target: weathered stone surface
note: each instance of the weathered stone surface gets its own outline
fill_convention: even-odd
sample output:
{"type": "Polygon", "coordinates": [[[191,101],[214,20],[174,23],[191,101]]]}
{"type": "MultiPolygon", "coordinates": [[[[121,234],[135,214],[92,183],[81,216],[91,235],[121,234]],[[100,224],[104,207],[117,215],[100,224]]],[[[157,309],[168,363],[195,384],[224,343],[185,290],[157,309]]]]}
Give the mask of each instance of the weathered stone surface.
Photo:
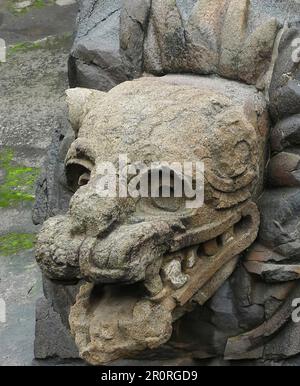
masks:
{"type": "Polygon", "coordinates": [[[263,19],[260,26],[249,25],[250,1],[228,1],[224,0],[220,2],[208,1],[198,1],[190,7],[188,16],[184,17],[181,3],[172,1],[162,2],[157,0],[152,2],[152,11],[149,23],[149,30],[145,42],[145,71],[157,74],[177,72],[187,72],[201,74],[218,74],[227,78],[241,80],[250,84],[255,84],[263,78],[270,66],[274,43],[278,28],[278,21],[270,15],[268,20],[263,19]]]}
{"type": "Polygon", "coordinates": [[[102,90],[107,90],[124,81],[140,76],[142,72],[143,44],[147,23],[150,4],[150,0],[120,1],[122,0],[105,1],[85,0],[80,2],[80,12],[78,18],[78,26],[76,38],[71,53],[69,64],[69,75],[71,88],[78,86],[102,90]]]}
{"type": "MultiPolygon", "coordinates": [[[[223,357],[224,352],[228,338],[239,335],[242,331],[246,331],[250,330],[263,322],[265,318],[264,311],[264,303],[273,296],[272,295],[266,296],[265,300],[257,296],[258,303],[254,302],[251,298],[251,294],[253,290],[253,285],[251,277],[243,267],[242,265],[238,265],[232,276],[224,283],[210,300],[206,302],[204,306],[195,308],[192,312],[189,312],[176,321],[174,326],[172,338],[162,349],[168,353],[171,347],[175,350],[176,355],[185,357],[189,355],[194,358],[200,359],[218,357],[223,357]]],[[[195,296],[195,302],[199,298],[195,296]]]]}
{"type": "Polygon", "coordinates": [[[50,301],[54,311],[59,314],[62,322],[67,329],[69,329],[69,317],[70,309],[74,304],[76,300],[76,297],[82,284],[80,281],[68,282],[55,281],[51,280],[44,276],[43,277],[43,285],[44,295],[47,300],[50,301]]]}
{"type": "Polygon", "coordinates": [[[66,122],[66,126],[62,126],[53,133],[53,136],[42,171],[37,182],[35,203],[32,212],[32,216],[34,224],[41,224],[50,217],[60,214],[65,213],[68,207],[71,196],[71,192],[67,187],[64,170],[64,159],[71,143],[74,139],[74,136],[66,122]]]}
{"type": "MultiPolygon", "coordinates": [[[[245,269],[243,265],[240,265],[229,280],[229,283],[232,289],[232,296],[227,299],[228,307],[230,303],[237,321],[237,324],[239,331],[248,331],[261,323],[264,319],[264,308],[263,310],[264,301],[254,301],[251,295],[256,285],[253,281],[253,279],[249,273],[245,269]]],[[[238,330],[236,329],[234,333],[228,337],[238,335],[238,330]]],[[[221,323],[219,328],[222,328],[221,323]]]]}
{"type": "Polygon", "coordinates": [[[271,147],[272,151],[277,152],[282,151],[287,148],[292,148],[300,145],[300,115],[296,114],[279,121],[277,125],[272,129],[271,134],[271,147]]]}
{"type": "Polygon", "coordinates": [[[298,188],[266,190],[260,202],[261,220],[261,225],[259,235],[260,240],[267,246],[276,252],[292,260],[299,259],[300,244],[299,221],[300,190],[298,188]]]}
{"type": "Polygon", "coordinates": [[[53,281],[44,276],[43,281],[44,297],[37,302],[36,309],[35,349],[35,359],[42,359],[56,358],[64,359],[79,359],[79,353],[70,331],[69,320],[70,308],[75,302],[81,283],[69,283],[53,281]]]}
{"type": "MultiPolygon", "coordinates": [[[[293,299],[298,297],[300,293],[299,286],[295,286],[287,297],[285,302],[280,306],[277,312],[270,318],[253,330],[238,336],[228,339],[225,352],[225,358],[229,360],[252,359],[264,358],[264,348],[265,344],[277,335],[278,331],[289,322],[293,310],[292,303],[293,299]]],[[[273,343],[272,342],[270,346],[271,348],[273,343]]]]}
{"type": "Polygon", "coordinates": [[[283,282],[296,280],[300,278],[300,265],[276,264],[270,264],[258,262],[248,262],[244,264],[248,272],[261,276],[265,281],[270,283],[277,282],[283,282]]]}
{"type": "Polygon", "coordinates": [[[261,262],[265,263],[274,262],[280,262],[286,259],[286,257],[274,252],[274,250],[268,248],[262,244],[261,245],[258,241],[256,243],[252,245],[246,256],[245,262],[261,262]]]}
{"type": "MultiPolygon", "coordinates": [[[[288,295],[295,286],[295,282],[279,283],[272,283],[272,285],[260,280],[256,280],[252,286],[250,298],[251,303],[263,306],[268,303],[273,299],[280,304],[286,299],[288,295]]],[[[268,319],[275,314],[276,309],[274,309],[272,313],[268,312],[267,320],[268,319]]],[[[253,276],[249,274],[250,278],[253,276]]]]}
{"type": "MultiPolygon", "coordinates": [[[[300,61],[295,60],[296,51],[297,47],[293,42],[300,38],[300,29],[295,27],[291,27],[285,29],[281,38],[278,51],[278,57],[275,66],[269,92],[270,96],[270,109],[274,119],[276,120],[284,118],[294,114],[299,114],[300,110],[300,88],[299,84],[300,74],[300,61]]],[[[298,16],[298,23],[300,18],[300,12],[298,16]]]]}
{"type": "Polygon", "coordinates": [[[104,90],[108,90],[120,82],[140,76],[143,71],[158,74],[175,73],[218,74],[225,77],[238,80],[264,88],[268,79],[268,71],[271,64],[274,44],[278,31],[287,20],[297,22],[300,11],[299,4],[292,0],[285,4],[272,0],[259,1],[255,0],[223,0],[218,2],[207,0],[172,1],[146,0],[125,1],[115,0],[111,2],[90,0],[81,2],[78,20],[78,30],[70,61],[70,77],[71,85],[104,90]]]}
{"type": "Polygon", "coordinates": [[[300,354],[300,346],[299,325],[293,322],[294,321],[289,321],[283,330],[282,329],[274,339],[266,345],[264,356],[267,359],[281,359],[279,360],[285,359],[292,358],[300,354]]]}
{"type": "Polygon", "coordinates": [[[79,358],[78,350],[68,328],[62,323],[60,313],[55,312],[50,302],[44,299],[40,299],[37,303],[36,314],[36,326],[35,349],[34,354],[36,359],[44,359],[58,357],[64,359],[79,358]]]}
{"type": "Polygon", "coordinates": [[[282,152],[274,157],[270,160],[268,171],[268,182],[271,186],[276,187],[296,187],[300,186],[300,155],[286,152],[282,152]]]}
{"type": "Polygon", "coordinates": [[[204,305],[217,291],[223,284],[233,273],[237,265],[239,258],[239,256],[230,261],[226,264],[214,275],[212,279],[203,286],[201,290],[196,293],[192,299],[192,301],[200,305],[204,305]]]}
{"type": "Polygon", "coordinates": [[[71,330],[75,337],[75,342],[79,348],[81,357],[90,363],[96,365],[113,361],[113,360],[148,349],[153,349],[170,339],[172,328],[172,318],[170,312],[166,309],[161,304],[152,302],[142,297],[137,288],[128,286],[119,288],[112,287],[96,288],[93,285],[89,284],[85,286],[82,286],[75,305],[72,309],[70,316],[71,330]],[[91,297],[95,300],[91,302],[91,297]]]}

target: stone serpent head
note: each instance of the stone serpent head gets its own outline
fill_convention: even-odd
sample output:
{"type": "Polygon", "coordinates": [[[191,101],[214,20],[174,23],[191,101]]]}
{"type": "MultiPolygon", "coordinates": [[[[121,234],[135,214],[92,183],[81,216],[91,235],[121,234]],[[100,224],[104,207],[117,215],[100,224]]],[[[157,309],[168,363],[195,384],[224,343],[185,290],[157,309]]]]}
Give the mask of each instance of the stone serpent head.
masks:
{"type": "MultiPolygon", "coordinates": [[[[74,193],[68,213],[64,216],[53,217],[46,221],[39,235],[37,245],[37,260],[46,276],[55,280],[69,281],[83,279],[90,283],[82,287],[70,316],[71,328],[82,357],[94,364],[104,363],[126,356],[131,356],[142,350],[157,347],[169,340],[172,332],[172,323],[192,306],[194,297],[201,304],[211,297],[234,270],[239,255],[256,240],[259,226],[259,213],[255,203],[262,190],[268,118],[264,96],[253,87],[214,77],[167,76],[162,78],[145,78],[121,84],[107,93],[86,89],[71,89],[67,92],[71,123],[77,137],[69,149],[65,164],[67,180],[74,193]],[[153,162],[204,162],[204,204],[198,208],[187,208],[187,197],[163,197],[159,194],[155,197],[102,197],[97,188],[103,162],[109,162],[117,167],[120,154],[127,154],[131,164],[140,161],[147,165],[153,162]]],[[[167,188],[174,189],[174,175],[167,188]]]]}

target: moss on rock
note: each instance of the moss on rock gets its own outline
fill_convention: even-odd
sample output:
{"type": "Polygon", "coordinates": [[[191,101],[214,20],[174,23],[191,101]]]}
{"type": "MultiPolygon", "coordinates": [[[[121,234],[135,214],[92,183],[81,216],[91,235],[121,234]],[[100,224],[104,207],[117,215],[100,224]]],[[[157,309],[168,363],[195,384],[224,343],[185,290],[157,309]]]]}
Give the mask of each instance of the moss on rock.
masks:
{"type": "Polygon", "coordinates": [[[22,0],[10,0],[8,4],[8,8],[12,14],[17,15],[22,15],[35,8],[39,9],[45,7],[45,6],[54,4],[56,2],[53,0],[33,0],[29,5],[22,8],[18,8],[18,3],[22,3],[22,0]]]}
{"type": "Polygon", "coordinates": [[[72,34],[66,33],[59,36],[51,36],[43,39],[32,42],[29,41],[25,42],[20,42],[10,46],[8,48],[7,56],[10,57],[19,53],[37,50],[54,50],[63,47],[67,47],[71,46],[72,40],[72,34]]]}
{"type": "Polygon", "coordinates": [[[35,236],[34,234],[18,233],[10,233],[5,235],[0,236],[0,255],[7,256],[13,255],[18,253],[24,250],[28,250],[34,248],[35,236]]]}
{"type": "Polygon", "coordinates": [[[0,186],[0,207],[5,208],[10,207],[14,207],[23,202],[34,201],[34,194],[35,182],[39,173],[39,169],[35,168],[20,166],[14,164],[13,159],[13,152],[10,150],[5,150],[0,153],[0,169],[2,169],[4,173],[4,182],[0,186]]]}

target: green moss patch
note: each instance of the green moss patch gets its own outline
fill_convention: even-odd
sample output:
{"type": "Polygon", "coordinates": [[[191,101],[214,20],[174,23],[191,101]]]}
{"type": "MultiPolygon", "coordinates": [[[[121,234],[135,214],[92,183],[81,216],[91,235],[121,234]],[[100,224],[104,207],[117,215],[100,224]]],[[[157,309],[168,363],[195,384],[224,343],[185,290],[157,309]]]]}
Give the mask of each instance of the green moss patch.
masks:
{"type": "Polygon", "coordinates": [[[39,173],[39,169],[35,168],[18,166],[14,164],[13,159],[13,152],[10,150],[7,150],[0,152],[0,167],[4,172],[4,182],[0,186],[0,207],[5,208],[10,207],[14,207],[23,202],[33,201],[35,197],[34,194],[35,186],[35,182],[39,173]]]}
{"type": "Polygon", "coordinates": [[[35,235],[31,234],[23,234],[11,233],[6,235],[0,236],[0,255],[4,256],[8,256],[16,254],[22,251],[32,249],[34,246],[35,239],[35,235]]]}
{"type": "Polygon", "coordinates": [[[15,15],[23,15],[29,11],[35,8],[39,8],[38,9],[45,7],[45,6],[54,4],[56,2],[53,0],[34,0],[31,4],[26,7],[20,9],[15,5],[18,3],[22,2],[22,0],[11,0],[8,7],[11,13],[15,15]]]}
{"type": "Polygon", "coordinates": [[[34,42],[20,42],[8,47],[7,56],[10,57],[19,53],[32,51],[37,50],[53,50],[58,49],[62,47],[70,47],[72,42],[72,34],[66,33],[59,36],[48,37],[34,42]]]}
{"type": "Polygon", "coordinates": [[[42,47],[41,43],[39,42],[21,42],[9,47],[8,50],[8,56],[15,54],[19,52],[31,51],[32,50],[41,49],[42,47]]]}

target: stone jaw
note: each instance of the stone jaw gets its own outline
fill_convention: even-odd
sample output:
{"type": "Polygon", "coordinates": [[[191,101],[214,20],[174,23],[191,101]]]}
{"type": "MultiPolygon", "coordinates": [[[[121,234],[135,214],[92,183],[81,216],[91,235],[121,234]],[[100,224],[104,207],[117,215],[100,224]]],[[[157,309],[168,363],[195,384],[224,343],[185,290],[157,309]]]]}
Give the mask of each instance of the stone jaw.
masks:
{"type": "Polygon", "coordinates": [[[221,242],[212,254],[206,255],[204,245],[196,245],[165,256],[154,270],[151,277],[146,278],[145,287],[138,285],[125,287],[121,285],[109,286],[97,286],[89,285],[82,287],[75,305],[71,308],[70,319],[70,325],[82,358],[93,364],[105,364],[124,357],[128,358],[136,355],[140,351],[157,348],[165,343],[170,339],[172,331],[172,323],[185,313],[187,309],[193,308],[192,301],[202,303],[212,296],[234,269],[238,261],[236,256],[254,242],[257,236],[259,225],[259,214],[255,204],[247,204],[240,210],[239,221],[222,235],[218,235],[221,242]],[[194,254],[194,260],[188,264],[191,254],[194,254]],[[231,237],[227,237],[230,229],[231,237]],[[123,298],[123,291],[127,294],[123,298]],[[173,264],[173,270],[169,267],[173,264]],[[184,280],[180,281],[181,276],[184,280]]]}
{"type": "Polygon", "coordinates": [[[77,300],[70,313],[70,326],[80,353],[80,356],[88,362],[94,365],[105,364],[120,358],[133,356],[144,350],[156,348],[170,339],[172,331],[172,318],[170,313],[161,304],[152,302],[143,296],[137,287],[104,287],[96,288],[89,284],[81,287],[77,300]],[[91,299],[95,295],[95,302],[92,306],[91,299]]]}

